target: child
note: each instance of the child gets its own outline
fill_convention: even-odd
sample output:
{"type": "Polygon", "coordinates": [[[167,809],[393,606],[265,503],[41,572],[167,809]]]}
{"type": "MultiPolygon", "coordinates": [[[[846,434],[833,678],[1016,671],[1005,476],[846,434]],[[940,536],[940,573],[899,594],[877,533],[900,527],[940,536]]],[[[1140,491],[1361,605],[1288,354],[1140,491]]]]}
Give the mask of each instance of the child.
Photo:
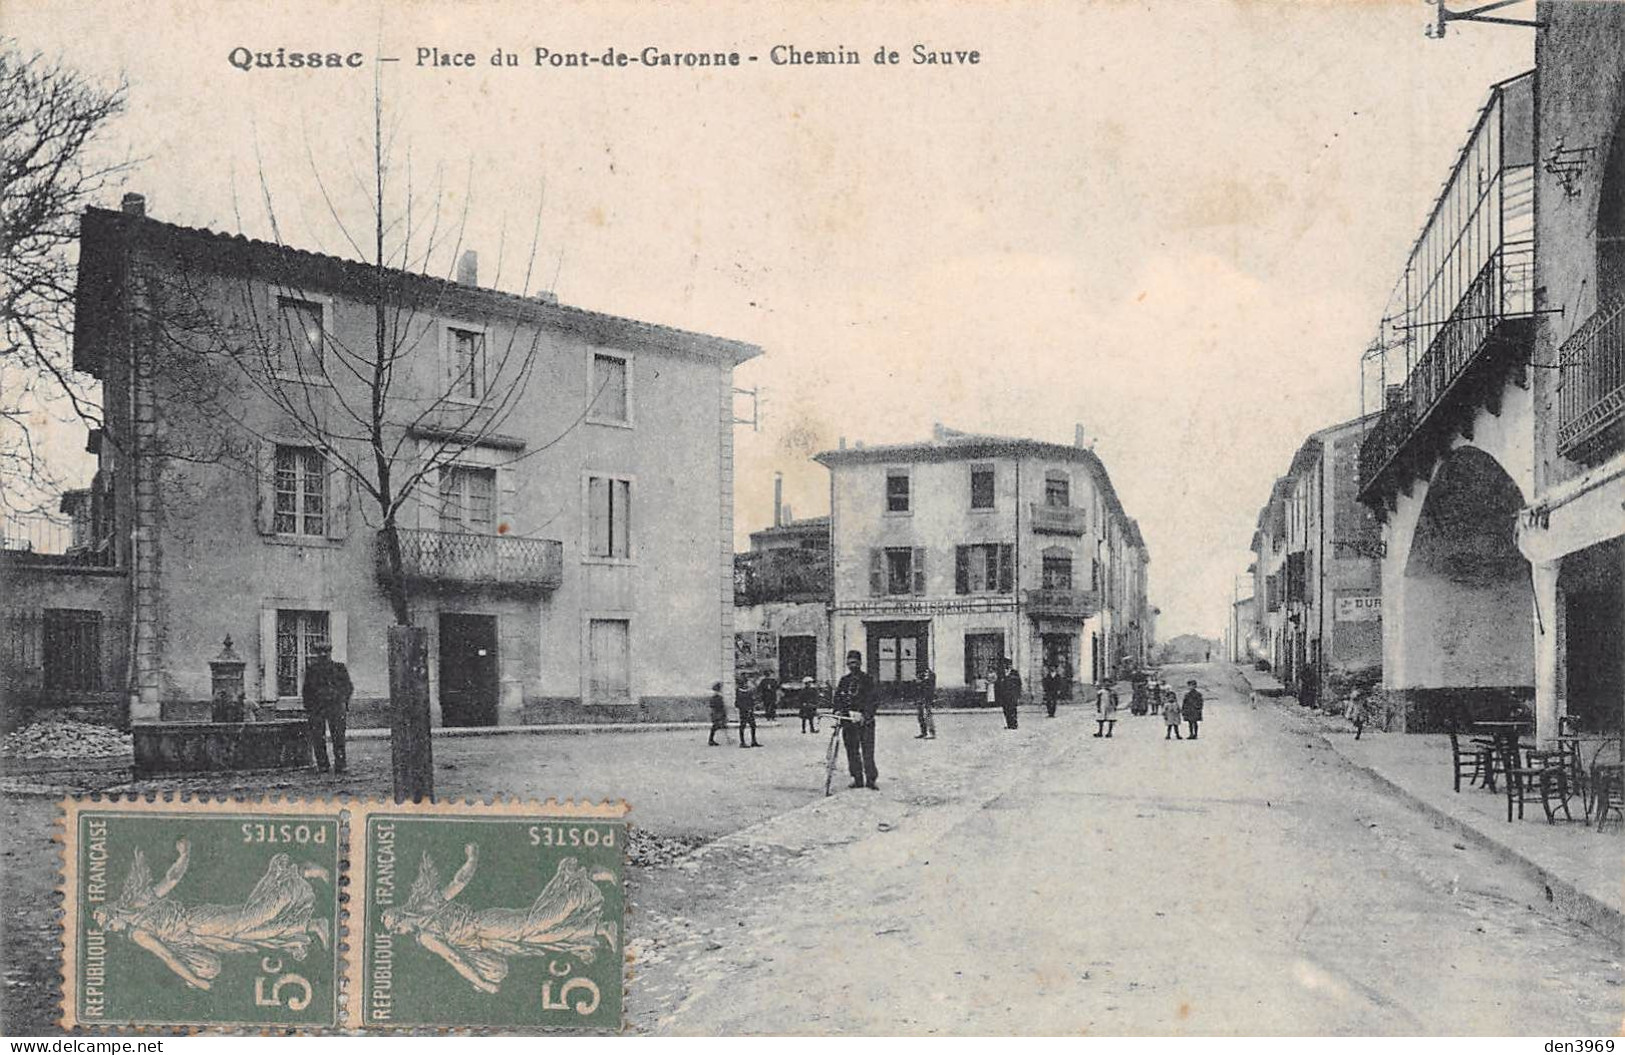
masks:
{"type": "Polygon", "coordinates": [[[708,746],[719,746],[715,740],[716,731],[727,729],[728,723],[727,713],[724,699],[721,693],[721,682],[712,684],[709,702],[711,726],[708,746]]]}
{"type": "Polygon", "coordinates": [[[1171,738],[1179,740],[1183,740],[1179,727],[1182,719],[1180,703],[1176,695],[1170,691],[1164,696],[1163,709],[1163,715],[1166,727],[1165,740],[1171,738]]]}
{"type": "Polygon", "coordinates": [[[1119,699],[1114,689],[1104,684],[1099,687],[1096,694],[1097,732],[1092,736],[1111,738],[1115,725],[1117,711],[1119,707],[1119,699]]]}
{"type": "Polygon", "coordinates": [[[1188,729],[1190,741],[1198,738],[1199,724],[1203,717],[1204,698],[1198,687],[1197,679],[1189,679],[1187,683],[1188,689],[1181,702],[1181,710],[1188,729]]]}
{"type": "Polygon", "coordinates": [[[801,732],[817,733],[817,714],[818,692],[813,678],[809,676],[803,678],[798,698],[798,711],[801,723],[801,732]]]}

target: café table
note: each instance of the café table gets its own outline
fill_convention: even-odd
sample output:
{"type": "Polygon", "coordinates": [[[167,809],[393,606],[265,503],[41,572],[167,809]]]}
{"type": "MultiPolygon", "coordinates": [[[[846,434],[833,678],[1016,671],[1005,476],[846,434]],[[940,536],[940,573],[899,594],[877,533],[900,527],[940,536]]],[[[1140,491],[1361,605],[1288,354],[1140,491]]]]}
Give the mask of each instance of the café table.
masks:
{"type": "Polygon", "coordinates": [[[1486,720],[1472,723],[1472,731],[1486,733],[1494,742],[1486,770],[1485,780],[1482,786],[1487,790],[1495,791],[1495,761],[1498,754],[1504,772],[1519,767],[1520,761],[1518,754],[1520,736],[1533,727],[1533,723],[1526,720],[1486,720]]]}

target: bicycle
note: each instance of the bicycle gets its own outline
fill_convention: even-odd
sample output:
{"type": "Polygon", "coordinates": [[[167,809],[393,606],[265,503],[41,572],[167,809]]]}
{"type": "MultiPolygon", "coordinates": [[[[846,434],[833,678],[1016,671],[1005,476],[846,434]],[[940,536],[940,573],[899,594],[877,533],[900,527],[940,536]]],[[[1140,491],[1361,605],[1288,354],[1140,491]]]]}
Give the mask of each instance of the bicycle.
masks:
{"type": "Polygon", "coordinates": [[[826,776],[824,792],[826,798],[833,794],[834,777],[841,747],[843,727],[845,723],[861,722],[861,715],[854,715],[833,711],[819,711],[817,716],[831,720],[832,730],[826,753],[826,776]]]}

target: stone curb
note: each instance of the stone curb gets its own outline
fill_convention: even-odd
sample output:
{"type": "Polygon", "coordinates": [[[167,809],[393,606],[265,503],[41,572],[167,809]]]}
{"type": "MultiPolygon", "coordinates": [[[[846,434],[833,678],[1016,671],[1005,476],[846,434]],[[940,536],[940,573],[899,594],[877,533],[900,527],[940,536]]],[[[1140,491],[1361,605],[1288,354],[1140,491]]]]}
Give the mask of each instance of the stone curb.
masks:
{"type": "MultiPolygon", "coordinates": [[[[1549,903],[1560,914],[1583,924],[1625,947],[1625,913],[1574,886],[1570,881],[1478,828],[1433,805],[1375,769],[1347,755],[1338,748],[1334,741],[1309,723],[1298,720],[1298,724],[1303,732],[1314,737],[1341,760],[1373,781],[1391,794],[1505,862],[1514,865],[1545,888],[1549,903]]],[[[1288,711],[1295,720],[1301,717],[1288,711]]]]}

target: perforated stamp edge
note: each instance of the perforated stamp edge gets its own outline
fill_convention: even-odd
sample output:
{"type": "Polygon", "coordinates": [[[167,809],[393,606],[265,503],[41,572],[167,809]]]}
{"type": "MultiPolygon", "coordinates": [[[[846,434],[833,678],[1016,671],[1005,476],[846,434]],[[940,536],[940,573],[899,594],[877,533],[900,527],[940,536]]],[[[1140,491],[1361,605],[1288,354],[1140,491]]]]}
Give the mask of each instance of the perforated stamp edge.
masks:
{"type": "Polygon", "coordinates": [[[82,923],[78,895],[78,820],[84,812],[112,812],[133,815],[181,812],[208,815],[251,813],[278,816],[295,815],[331,817],[337,828],[339,874],[334,877],[340,931],[335,936],[336,1021],[332,1027],[300,1027],[300,1033],[330,1034],[340,1032],[349,1003],[346,945],[349,929],[348,891],[349,887],[352,805],[338,799],[200,797],[169,793],[156,795],[70,796],[59,800],[52,838],[60,847],[58,933],[61,949],[57,973],[61,996],[57,1026],[65,1032],[80,1031],[215,1035],[282,1035],[288,1031],[268,1026],[238,1026],[203,1023],[159,1023],[85,1022],[78,1019],[78,936],[82,923]]]}
{"type": "MultiPolygon", "coordinates": [[[[487,800],[469,800],[399,803],[379,798],[352,800],[346,804],[351,813],[348,827],[349,847],[346,856],[353,870],[349,884],[361,922],[353,928],[355,938],[344,947],[348,1003],[343,1010],[348,1032],[372,1036],[405,1035],[511,1035],[529,1033],[553,1035],[583,1035],[579,1030],[520,1029],[497,1026],[442,1025],[384,1026],[364,1023],[364,979],[366,891],[370,868],[365,845],[369,818],[375,814],[478,818],[507,817],[543,820],[604,820],[625,822],[630,833],[632,807],[625,799],[600,801],[547,799],[542,801],[495,797],[487,800]]],[[[621,1020],[616,1031],[626,1034],[631,964],[625,956],[625,930],[623,926],[620,960],[622,967],[621,1020]]],[[[631,915],[627,889],[626,844],[623,840],[621,868],[622,901],[626,917],[631,915]]]]}

